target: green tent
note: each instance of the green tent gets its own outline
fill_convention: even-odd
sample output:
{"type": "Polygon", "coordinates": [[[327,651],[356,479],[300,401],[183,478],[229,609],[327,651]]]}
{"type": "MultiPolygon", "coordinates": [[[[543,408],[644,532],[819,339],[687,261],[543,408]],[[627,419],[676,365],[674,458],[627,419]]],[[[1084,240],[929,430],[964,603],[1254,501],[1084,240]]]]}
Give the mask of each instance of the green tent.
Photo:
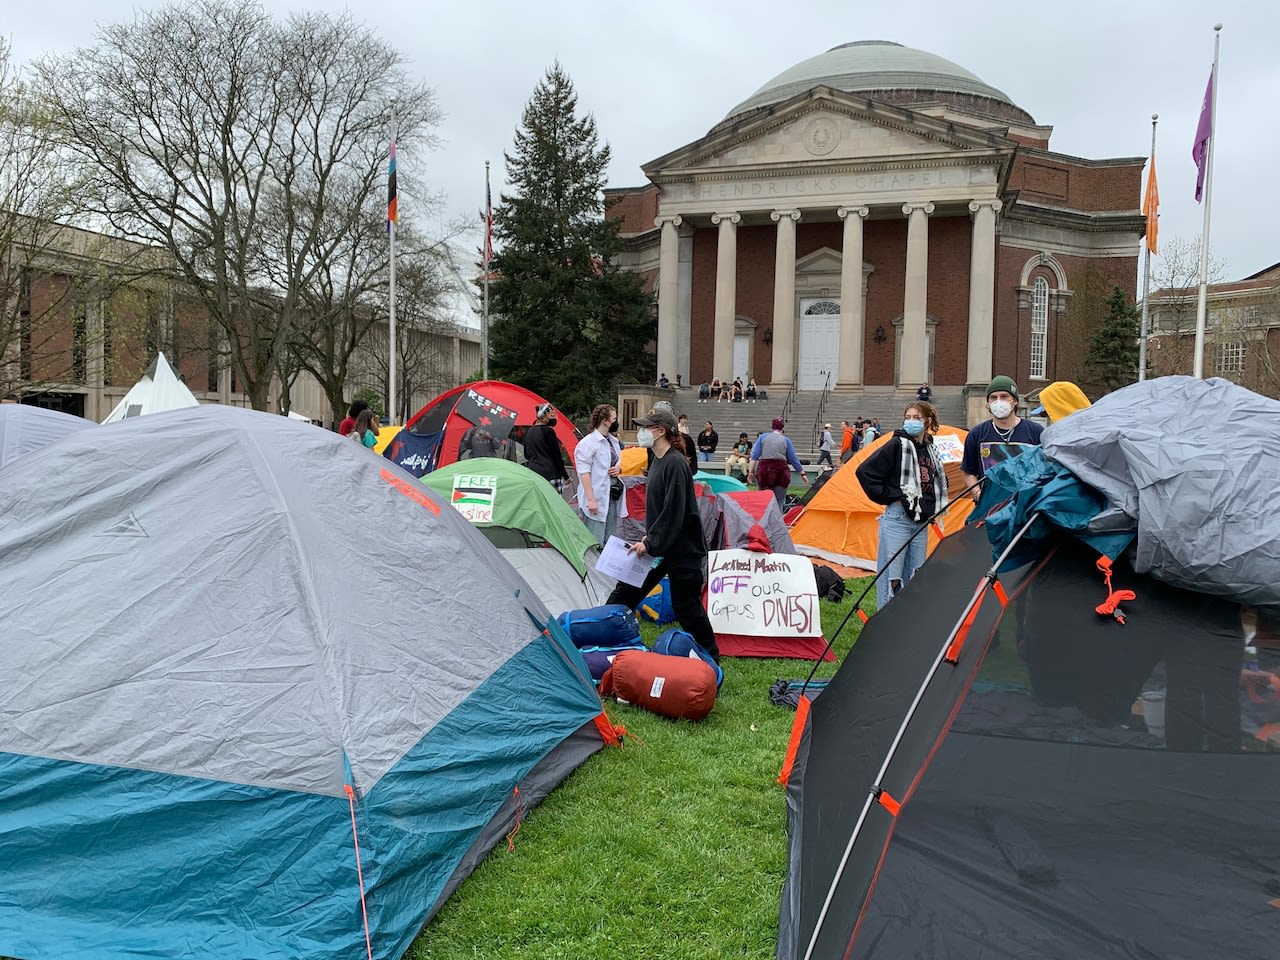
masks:
{"type": "Polygon", "coordinates": [[[744,490],[748,489],[747,485],[735,477],[722,474],[711,473],[699,470],[694,476],[694,480],[705,482],[717,494],[744,490]]]}
{"type": "Polygon", "coordinates": [[[453,463],[424,476],[422,482],[453,505],[501,551],[554,613],[603,604],[614,584],[594,570],[600,547],[577,513],[547,481],[524,466],[506,459],[474,458],[453,463]],[[548,557],[549,552],[559,555],[554,559],[548,557]]]}

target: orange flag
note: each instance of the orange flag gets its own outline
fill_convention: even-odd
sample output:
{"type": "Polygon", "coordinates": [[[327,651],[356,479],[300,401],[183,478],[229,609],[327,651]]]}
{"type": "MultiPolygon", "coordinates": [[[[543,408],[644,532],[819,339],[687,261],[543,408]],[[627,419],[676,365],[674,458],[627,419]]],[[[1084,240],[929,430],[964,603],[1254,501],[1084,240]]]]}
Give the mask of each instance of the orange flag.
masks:
{"type": "Polygon", "coordinates": [[[1147,220],[1145,244],[1149,252],[1153,254],[1157,254],[1158,212],[1159,198],[1156,173],[1155,157],[1153,152],[1150,160],[1145,194],[1141,209],[1147,220]]]}

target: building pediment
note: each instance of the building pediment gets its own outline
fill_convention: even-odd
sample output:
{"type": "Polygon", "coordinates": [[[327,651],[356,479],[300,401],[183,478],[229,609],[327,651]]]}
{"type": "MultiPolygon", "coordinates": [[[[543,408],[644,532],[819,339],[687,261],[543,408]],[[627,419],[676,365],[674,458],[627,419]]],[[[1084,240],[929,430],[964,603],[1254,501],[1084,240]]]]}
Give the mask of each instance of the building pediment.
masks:
{"type": "Polygon", "coordinates": [[[838,166],[878,165],[948,158],[966,154],[1012,154],[1016,144],[997,133],[963,127],[947,121],[819,86],[768,111],[715,129],[708,136],[644,165],[645,173],[656,182],[702,174],[726,176],[782,167],[823,169],[838,166]]]}

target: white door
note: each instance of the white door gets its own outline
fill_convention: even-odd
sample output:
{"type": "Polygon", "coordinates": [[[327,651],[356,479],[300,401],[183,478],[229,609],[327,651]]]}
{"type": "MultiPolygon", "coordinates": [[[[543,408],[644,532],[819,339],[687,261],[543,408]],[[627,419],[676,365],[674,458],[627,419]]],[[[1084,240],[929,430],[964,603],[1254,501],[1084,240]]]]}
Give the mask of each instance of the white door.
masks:
{"type": "Polygon", "coordinates": [[[744,385],[749,381],[750,350],[752,337],[747,333],[737,333],[734,339],[733,364],[733,376],[742,379],[744,385]]]}
{"type": "Polygon", "coordinates": [[[837,379],[835,371],[838,359],[840,332],[839,301],[828,298],[801,301],[799,357],[797,368],[797,388],[803,390],[822,390],[827,383],[829,375],[832,386],[837,379]]]}

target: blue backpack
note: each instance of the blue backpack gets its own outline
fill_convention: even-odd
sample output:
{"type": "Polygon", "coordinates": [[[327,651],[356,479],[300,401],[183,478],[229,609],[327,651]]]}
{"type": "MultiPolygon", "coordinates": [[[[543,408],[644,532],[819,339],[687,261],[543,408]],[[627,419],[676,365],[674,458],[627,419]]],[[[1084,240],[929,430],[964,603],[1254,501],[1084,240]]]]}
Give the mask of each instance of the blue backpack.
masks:
{"type": "Polygon", "coordinates": [[[580,649],[595,647],[604,648],[622,648],[641,643],[639,626],[634,612],[622,604],[608,604],[597,607],[565,612],[557,618],[574,645],[580,649]]]}
{"type": "Polygon", "coordinates": [[[678,657],[700,659],[711,667],[715,671],[717,689],[721,686],[723,679],[723,672],[720,666],[696,641],[689,632],[673,627],[662,633],[653,644],[653,652],[678,657]]]}

